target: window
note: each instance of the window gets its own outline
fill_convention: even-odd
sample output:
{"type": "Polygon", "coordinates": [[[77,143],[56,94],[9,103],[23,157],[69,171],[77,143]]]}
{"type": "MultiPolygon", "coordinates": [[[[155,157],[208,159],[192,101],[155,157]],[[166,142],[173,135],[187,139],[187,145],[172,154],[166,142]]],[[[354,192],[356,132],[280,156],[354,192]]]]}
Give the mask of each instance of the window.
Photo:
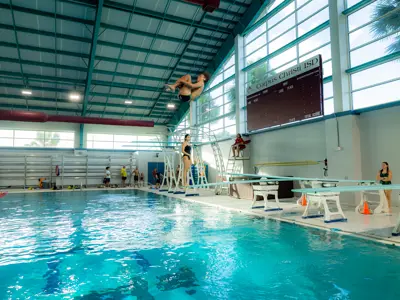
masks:
{"type": "Polygon", "coordinates": [[[152,150],[161,151],[161,138],[155,135],[150,136],[146,135],[139,136],[127,135],[100,134],[92,134],[88,133],[87,136],[87,148],[98,149],[103,149],[126,150],[152,150]]]}
{"type": "MultiPolygon", "coordinates": [[[[381,0],[377,0],[362,8],[348,15],[350,63],[351,68],[358,67],[355,72],[351,72],[351,85],[353,105],[354,109],[364,108],[396,101],[400,101],[399,86],[400,88],[400,61],[394,57],[391,61],[387,61],[380,63],[378,59],[400,51],[400,23],[396,25],[395,19],[398,13],[398,7],[395,6],[393,1],[381,0]]],[[[359,2],[354,0],[347,0],[347,7],[351,6],[359,2]]]]}
{"type": "MultiPolygon", "coordinates": [[[[233,129],[229,127],[235,127],[236,132],[235,109],[235,101],[236,97],[235,92],[235,79],[231,77],[235,74],[234,58],[229,58],[222,68],[221,73],[224,74],[223,81],[216,85],[211,86],[208,90],[201,95],[196,103],[198,122],[198,126],[207,133],[211,131],[219,138],[229,137],[233,129]]],[[[207,142],[207,138],[203,139],[207,142]]]]}
{"type": "Polygon", "coordinates": [[[74,132],[62,132],[42,131],[20,130],[0,130],[0,143],[1,147],[25,147],[48,148],[74,148],[75,138],[74,132]]]}
{"type": "MultiPolygon", "coordinates": [[[[329,0],[296,0],[289,3],[277,13],[265,21],[265,28],[261,25],[256,29],[245,37],[246,42],[245,59],[246,67],[250,66],[246,71],[246,79],[245,88],[268,77],[280,72],[316,55],[321,55],[323,63],[323,76],[328,77],[332,75],[331,47],[330,27],[326,26],[315,32],[313,30],[322,24],[329,20],[329,0]],[[311,32],[313,34],[305,40],[294,43],[304,35],[311,32]],[[262,59],[267,61],[257,65],[257,61],[262,59]],[[293,47],[286,49],[287,45],[293,43],[293,47]]],[[[333,94],[332,83],[324,84],[324,89],[329,89],[324,98],[325,114],[333,113],[333,94]]],[[[266,9],[266,13],[272,11],[285,1],[272,1],[270,6],[266,9]]]]}

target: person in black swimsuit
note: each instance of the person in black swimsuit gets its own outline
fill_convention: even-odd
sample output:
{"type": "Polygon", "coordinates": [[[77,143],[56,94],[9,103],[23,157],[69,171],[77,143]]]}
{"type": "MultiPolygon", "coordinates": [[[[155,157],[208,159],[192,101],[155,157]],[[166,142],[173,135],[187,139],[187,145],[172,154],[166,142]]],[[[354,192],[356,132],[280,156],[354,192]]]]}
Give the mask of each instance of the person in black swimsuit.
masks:
{"type": "MultiPolygon", "coordinates": [[[[389,170],[389,166],[388,162],[383,162],[382,165],[382,169],[378,172],[377,176],[377,180],[379,180],[381,185],[391,185],[392,176],[392,172],[389,170]]],[[[390,214],[391,212],[391,200],[392,190],[387,189],[389,190],[384,190],[388,203],[389,211],[390,214]]]]}
{"type": "Polygon", "coordinates": [[[202,72],[198,77],[196,83],[192,83],[190,74],[185,75],[178,79],[174,84],[170,85],[166,84],[164,90],[174,92],[178,87],[179,89],[178,98],[183,102],[194,101],[201,94],[204,89],[205,82],[209,80],[210,76],[209,72],[202,72]]]}
{"type": "Polygon", "coordinates": [[[184,168],[182,177],[183,185],[185,188],[187,185],[187,175],[188,171],[190,168],[192,163],[191,160],[191,145],[189,144],[190,142],[190,135],[188,134],[186,134],[184,140],[184,141],[182,144],[182,148],[183,160],[184,168]]]}

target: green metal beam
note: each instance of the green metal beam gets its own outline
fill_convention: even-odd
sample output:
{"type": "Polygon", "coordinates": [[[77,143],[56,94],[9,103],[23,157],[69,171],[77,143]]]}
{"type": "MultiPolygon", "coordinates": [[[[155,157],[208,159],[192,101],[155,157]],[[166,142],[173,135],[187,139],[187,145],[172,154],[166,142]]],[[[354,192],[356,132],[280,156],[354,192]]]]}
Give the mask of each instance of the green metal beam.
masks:
{"type": "MultiPolygon", "coordinates": [[[[134,29],[131,28],[127,31],[131,34],[147,37],[152,38],[154,37],[153,33],[141,31],[134,29]]],[[[101,25],[102,28],[113,30],[120,32],[125,32],[126,28],[119,26],[103,23],[101,25]]],[[[169,36],[162,35],[158,35],[158,39],[176,43],[181,43],[182,39],[169,36]]],[[[197,42],[193,42],[192,45],[195,46],[201,47],[205,47],[204,43],[197,42]]],[[[217,49],[220,47],[216,46],[209,45],[207,48],[212,49],[217,49]]]]}
{"type": "Polygon", "coordinates": [[[396,52],[392,53],[379,58],[359,65],[348,69],[346,71],[347,74],[352,74],[363,71],[365,70],[384,63],[400,59],[400,50],[396,52]]]}
{"type": "MultiPolygon", "coordinates": [[[[64,112],[71,113],[79,114],[80,110],[75,109],[57,108],[38,106],[31,106],[30,105],[29,110],[50,111],[64,112]]],[[[106,112],[106,115],[122,117],[121,116],[133,117],[137,117],[149,119],[155,119],[158,117],[154,116],[150,117],[151,116],[144,116],[141,114],[133,114],[129,113],[125,114],[116,112],[106,112]]],[[[21,105],[7,104],[0,103],[0,108],[16,109],[27,110],[26,106],[25,105],[21,105]]],[[[101,111],[95,110],[91,110],[87,113],[94,114],[100,114],[103,112],[101,111]]],[[[166,125],[163,123],[156,123],[156,125],[166,125]]]]}
{"type": "Polygon", "coordinates": [[[96,8],[96,4],[95,4],[97,0],[59,0],[57,1],[62,2],[76,5],[80,5],[86,7],[95,9],[96,8]]]}
{"type": "MultiPolygon", "coordinates": [[[[39,30],[18,26],[14,28],[19,32],[34,34],[45,36],[54,37],[54,32],[39,30]]],[[[86,43],[90,44],[92,39],[79,37],[71,35],[57,33],[57,38],[62,39],[80,42],[86,43]]],[[[121,46],[120,44],[103,41],[98,40],[98,45],[111,47],[119,49],[121,46]]],[[[125,45],[123,49],[145,53],[147,53],[148,49],[136,47],[125,45]]],[[[172,53],[165,52],[159,51],[153,51],[154,54],[168,56],[172,57],[176,57],[176,54],[172,53]]],[[[5,24],[0,24],[0,29],[14,31],[13,26],[5,24]]],[[[216,52],[203,51],[204,56],[209,56],[213,57],[216,52]]],[[[186,54],[197,54],[198,50],[191,49],[187,49],[186,54]]],[[[204,44],[195,42],[191,45],[202,47],[204,46],[204,44]]],[[[193,59],[193,57],[189,56],[184,59],[193,59]]],[[[203,62],[207,62],[210,60],[204,59],[199,59],[205,61],[203,62]]],[[[148,36],[147,32],[139,35],[147,34],[145,35],[148,36]]],[[[153,37],[150,34],[149,37],[153,37]]],[[[26,47],[32,47],[31,45],[26,47]]]]}
{"type": "MultiPolygon", "coordinates": [[[[38,66],[53,68],[69,70],[83,72],[87,72],[86,68],[67,65],[55,64],[51,63],[39,62],[27,60],[21,60],[22,64],[38,66]]],[[[126,61],[126,64],[133,65],[131,66],[147,67],[155,69],[164,70],[170,70],[168,67],[164,66],[149,64],[138,63],[134,62],[126,61]]],[[[15,63],[19,63],[19,60],[17,59],[5,57],[0,57],[0,61],[5,62],[15,63]]],[[[191,72],[191,70],[189,69],[181,68],[177,68],[177,70],[175,71],[186,73],[184,74],[191,72]]],[[[109,59],[104,57],[104,61],[109,61],[115,63],[115,59],[109,59]]],[[[103,75],[105,71],[102,71],[103,75]]]]}
{"type": "MultiPolygon", "coordinates": [[[[135,14],[155,19],[162,20],[181,25],[190,26],[200,29],[211,31],[216,31],[222,33],[228,34],[230,33],[229,29],[220,29],[216,30],[214,26],[201,23],[197,22],[193,22],[191,19],[187,19],[171,15],[167,15],[163,16],[163,14],[156,11],[149,10],[137,7],[135,10],[135,14]]],[[[132,11],[132,6],[112,1],[105,0],[105,7],[112,9],[129,12],[132,11]]]]}
{"type": "MultiPolygon", "coordinates": [[[[195,28],[193,33],[189,39],[189,43],[185,45],[181,55],[178,60],[173,69],[167,81],[165,82],[169,82],[174,74],[178,69],[178,67],[184,54],[190,45],[196,34],[197,30],[197,28],[195,28]]],[[[153,112],[153,110],[156,106],[159,100],[163,95],[163,93],[166,93],[166,91],[163,91],[158,97],[150,112],[150,116],[153,112]]],[[[201,24],[205,18],[206,14],[207,13],[204,13],[201,18],[200,21],[201,24]]]]}
{"type": "MultiPolygon", "coordinates": [[[[72,91],[69,89],[63,89],[59,88],[32,86],[32,84],[29,88],[34,91],[42,91],[60,93],[68,94],[72,91]]],[[[96,92],[90,92],[90,95],[96,97],[105,97],[110,96],[108,97],[118,99],[122,99],[126,100],[128,98],[127,95],[115,94],[102,93],[96,92]]],[[[0,87],[5,87],[10,88],[21,89],[25,88],[25,86],[20,84],[0,83],[0,87]]],[[[137,101],[156,101],[152,98],[146,97],[139,97],[135,96],[130,100],[137,101]]],[[[179,103],[179,101],[176,97],[172,102],[179,103]]],[[[164,103],[170,102],[170,100],[165,100],[164,103]]]]}
{"type": "MultiPolygon", "coordinates": [[[[17,95],[0,94],[0,98],[3,99],[10,99],[25,100],[39,102],[45,102],[54,103],[56,102],[54,98],[40,97],[31,97],[33,96],[28,97],[17,95]]],[[[137,110],[149,110],[149,107],[146,105],[140,105],[136,104],[130,105],[124,104],[108,103],[107,107],[122,108],[131,108],[137,110]]],[[[104,107],[105,102],[101,102],[91,101],[89,103],[90,106],[99,106],[104,107]]],[[[74,104],[76,103],[69,101],[71,100],[63,99],[57,99],[57,103],[74,104]]],[[[165,112],[165,108],[160,107],[155,109],[159,112],[165,112]]],[[[165,106],[165,102],[163,105],[165,106]]]]}
{"type": "Polygon", "coordinates": [[[377,1],[375,0],[363,0],[359,2],[343,11],[342,14],[346,16],[355,12],[363,8],[371,3],[377,1]]]}
{"type": "MultiPolygon", "coordinates": [[[[38,66],[53,68],[69,70],[83,72],[87,72],[86,68],[76,67],[66,65],[62,65],[49,63],[38,62],[25,60],[21,60],[21,63],[24,64],[38,66]]],[[[133,85],[122,83],[115,83],[114,86],[124,88],[131,89],[135,89],[154,92],[158,92],[163,89],[137,85],[133,85]]],[[[93,80],[93,84],[96,85],[107,86],[111,86],[111,82],[99,80],[93,80]]],[[[0,62],[20,63],[18,59],[0,57],[0,62]]],[[[92,77],[91,75],[89,84],[92,81],[92,77]]],[[[87,83],[89,78],[88,77],[86,81],[87,83]]]]}
{"type": "Polygon", "coordinates": [[[0,76],[5,78],[9,78],[12,77],[24,80],[42,82],[54,82],[82,86],[86,85],[84,80],[79,80],[70,78],[66,78],[51,76],[40,75],[29,73],[24,72],[22,76],[20,72],[0,71],[0,76]]]}
{"type": "MultiPolygon", "coordinates": [[[[117,76],[133,78],[137,78],[147,80],[156,81],[160,81],[164,82],[166,80],[163,78],[159,78],[147,76],[136,76],[129,73],[123,73],[117,72],[117,76]]],[[[25,50],[29,50],[38,52],[42,52],[54,54],[54,50],[52,49],[36,47],[24,45],[20,45],[19,48],[25,50]]],[[[88,59],[90,55],[67,51],[57,50],[57,54],[88,59]]],[[[113,58],[106,57],[100,56],[96,56],[96,60],[99,60],[111,62],[116,62],[117,60],[113,58]]],[[[0,42],[0,46],[15,48],[17,48],[17,44],[10,43],[4,42],[0,42]]],[[[92,72],[107,75],[112,75],[115,73],[108,71],[96,69],[92,72]]],[[[136,66],[143,66],[143,63],[137,63],[123,59],[123,63],[136,66]]],[[[177,70],[185,74],[191,70],[189,69],[181,69],[181,68],[177,70]]],[[[155,68],[159,68],[159,65],[152,65],[146,64],[146,67],[155,68]]],[[[64,69],[64,65],[56,65],[57,68],[64,69]]],[[[80,67],[79,71],[86,72],[86,69],[80,67]]],[[[32,61],[28,64],[33,64],[37,65],[38,64],[32,61]]],[[[66,66],[66,69],[71,70],[71,66],[66,66]]],[[[191,64],[185,63],[182,65],[188,66],[191,64]]],[[[50,65],[41,65],[43,66],[50,67],[50,65]]],[[[161,68],[166,69],[162,65],[161,68]]],[[[2,59],[7,59],[3,57],[2,59]]],[[[9,62],[14,62],[13,60],[9,62]]]]}
{"type": "MultiPolygon", "coordinates": [[[[91,4],[94,0],[60,0],[58,1],[68,3],[80,5],[86,7],[95,8],[95,5],[91,4]]],[[[241,15],[242,14],[227,9],[219,8],[218,7],[217,12],[223,14],[228,14],[233,16],[240,17],[241,15]]],[[[198,5],[197,4],[193,4],[182,0],[173,0],[176,2],[183,3],[189,6],[196,7],[197,9],[198,5]]],[[[236,5],[238,5],[244,8],[248,8],[248,4],[240,3],[236,5]]],[[[229,1],[220,1],[222,2],[229,3],[229,1]]]]}
{"type": "MultiPolygon", "coordinates": [[[[119,63],[129,65],[141,67],[151,68],[155,69],[164,70],[169,70],[171,69],[166,66],[165,66],[154,64],[142,63],[128,60],[120,59],[119,63]]],[[[106,61],[114,63],[117,63],[118,61],[117,59],[113,58],[106,57],[102,56],[96,56],[96,60],[106,61]]],[[[190,72],[191,68],[180,68],[180,71],[185,72],[190,72]]],[[[184,64],[187,66],[191,64],[184,64]]]]}
{"type": "MultiPolygon", "coordinates": [[[[16,11],[34,15],[39,16],[48,17],[52,19],[54,19],[54,13],[50,12],[47,12],[39,10],[24,7],[20,6],[13,5],[13,10],[16,11]]],[[[84,24],[87,25],[94,25],[94,22],[90,20],[73,17],[59,14],[57,14],[57,18],[61,20],[84,24]]],[[[10,9],[9,5],[0,3],[0,9],[10,9]]]]}
{"type": "MultiPolygon", "coordinates": [[[[24,76],[23,68],[22,63],[21,55],[20,51],[18,35],[15,27],[16,27],[15,17],[14,12],[14,7],[12,3],[12,0],[10,0],[9,7],[11,10],[12,19],[14,32],[14,36],[16,41],[18,58],[19,66],[21,75],[24,76]]],[[[27,83],[24,78],[24,84],[28,84],[27,83]]]]}
{"type": "Polygon", "coordinates": [[[96,18],[93,32],[90,55],[88,66],[86,82],[83,101],[81,116],[86,116],[87,106],[89,101],[89,97],[92,81],[93,72],[94,68],[97,45],[97,42],[99,35],[102,13],[104,2],[104,0],[99,0],[97,6],[96,14],[96,18]]]}

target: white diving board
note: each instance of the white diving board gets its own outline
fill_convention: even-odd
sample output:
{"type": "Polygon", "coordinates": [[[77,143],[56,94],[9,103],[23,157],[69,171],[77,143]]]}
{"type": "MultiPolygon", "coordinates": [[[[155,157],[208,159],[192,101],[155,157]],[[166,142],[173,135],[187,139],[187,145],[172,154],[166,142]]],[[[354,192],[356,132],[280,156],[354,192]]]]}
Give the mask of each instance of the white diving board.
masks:
{"type": "Polygon", "coordinates": [[[337,182],[358,183],[374,183],[377,181],[373,180],[349,180],[343,179],[321,178],[315,178],[299,177],[277,176],[270,175],[264,174],[265,175],[257,174],[251,174],[231,173],[227,173],[223,175],[232,176],[253,177],[257,177],[270,178],[274,180],[285,181],[312,181],[333,182],[337,182]]]}

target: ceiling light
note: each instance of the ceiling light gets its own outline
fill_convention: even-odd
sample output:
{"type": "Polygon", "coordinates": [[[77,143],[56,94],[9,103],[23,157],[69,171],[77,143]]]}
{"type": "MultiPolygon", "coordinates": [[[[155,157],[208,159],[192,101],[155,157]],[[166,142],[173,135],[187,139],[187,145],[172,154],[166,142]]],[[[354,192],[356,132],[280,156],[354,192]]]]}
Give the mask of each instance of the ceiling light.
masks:
{"type": "Polygon", "coordinates": [[[169,103],[168,105],[167,103],[167,108],[172,108],[170,109],[175,108],[175,104],[169,103]]]}
{"type": "Polygon", "coordinates": [[[30,90],[23,90],[20,92],[24,95],[32,95],[32,91],[30,90]]]}
{"type": "Polygon", "coordinates": [[[132,104],[132,101],[127,100],[126,102],[125,100],[125,104],[132,104]]]}
{"type": "Polygon", "coordinates": [[[72,100],[80,100],[81,96],[79,93],[75,92],[71,92],[69,95],[69,99],[72,100]]]}

